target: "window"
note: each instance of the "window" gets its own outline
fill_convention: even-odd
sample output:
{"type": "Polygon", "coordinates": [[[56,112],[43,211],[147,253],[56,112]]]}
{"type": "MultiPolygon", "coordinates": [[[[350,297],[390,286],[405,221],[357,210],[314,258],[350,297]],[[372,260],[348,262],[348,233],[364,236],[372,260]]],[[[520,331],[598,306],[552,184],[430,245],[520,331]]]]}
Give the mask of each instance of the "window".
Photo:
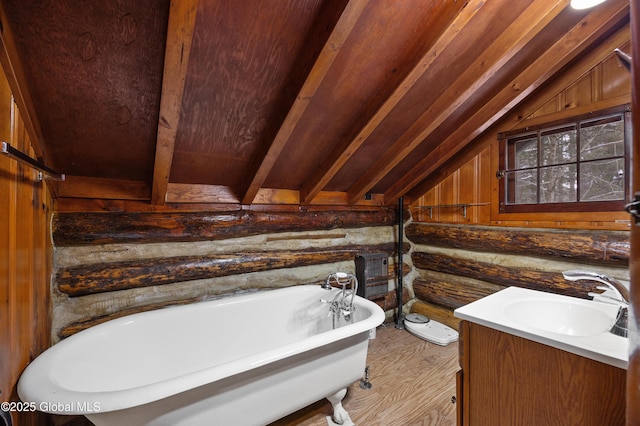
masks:
{"type": "Polygon", "coordinates": [[[500,135],[500,171],[497,176],[502,179],[500,187],[500,212],[509,212],[600,211],[621,210],[627,198],[628,148],[630,144],[630,115],[628,106],[592,114],[587,117],[577,117],[569,121],[559,122],[500,135]]]}

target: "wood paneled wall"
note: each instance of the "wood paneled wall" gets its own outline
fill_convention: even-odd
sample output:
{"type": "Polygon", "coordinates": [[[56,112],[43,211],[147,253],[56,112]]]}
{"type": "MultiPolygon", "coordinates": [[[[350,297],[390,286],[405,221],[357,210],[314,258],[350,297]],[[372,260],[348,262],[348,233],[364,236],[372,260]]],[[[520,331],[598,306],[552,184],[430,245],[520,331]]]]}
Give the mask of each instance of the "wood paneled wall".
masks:
{"type": "MultiPolygon", "coordinates": [[[[16,384],[21,373],[28,363],[50,345],[51,310],[49,286],[52,252],[49,225],[53,203],[46,183],[39,180],[37,171],[19,164],[15,160],[0,155],[0,401],[17,400],[16,384]]],[[[33,157],[34,153],[18,110],[15,106],[5,75],[0,74],[0,139],[9,143],[14,147],[33,157]]],[[[13,413],[15,424],[41,424],[38,414],[13,413]]]]}
{"type": "Polygon", "coordinates": [[[431,181],[431,189],[410,205],[414,220],[432,223],[462,223],[507,226],[559,228],[629,230],[629,215],[625,212],[567,213],[513,213],[507,214],[499,212],[498,186],[499,182],[495,175],[498,168],[498,133],[561,119],[615,106],[631,103],[631,81],[629,73],[613,52],[616,47],[626,52],[630,51],[630,28],[626,26],[618,31],[538,93],[514,109],[484,134],[473,148],[460,154],[455,160],[447,164],[431,181]],[[458,204],[471,204],[465,210],[458,204]],[[440,206],[433,209],[426,206],[440,206]]]}

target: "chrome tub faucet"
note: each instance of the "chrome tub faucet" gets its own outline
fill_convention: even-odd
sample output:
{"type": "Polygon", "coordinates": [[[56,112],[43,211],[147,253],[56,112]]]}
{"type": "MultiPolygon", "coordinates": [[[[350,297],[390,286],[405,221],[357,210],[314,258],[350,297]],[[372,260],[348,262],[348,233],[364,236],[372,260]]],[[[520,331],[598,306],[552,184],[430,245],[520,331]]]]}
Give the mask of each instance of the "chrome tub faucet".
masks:
{"type": "Polygon", "coordinates": [[[321,299],[321,302],[330,303],[330,315],[333,314],[334,329],[342,316],[347,322],[353,322],[353,314],[355,310],[354,299],[356,295],[358,286],[357,278],[352,274],[341,272],[337,272],[330,274],[322,285],[322,288],[330,290],[334,287],[330,284],[334,282],[343,289],[336,294],[332,300],[327,300],[321,299]],[[351,288],[347,291],[347,285],[351,288]]]}

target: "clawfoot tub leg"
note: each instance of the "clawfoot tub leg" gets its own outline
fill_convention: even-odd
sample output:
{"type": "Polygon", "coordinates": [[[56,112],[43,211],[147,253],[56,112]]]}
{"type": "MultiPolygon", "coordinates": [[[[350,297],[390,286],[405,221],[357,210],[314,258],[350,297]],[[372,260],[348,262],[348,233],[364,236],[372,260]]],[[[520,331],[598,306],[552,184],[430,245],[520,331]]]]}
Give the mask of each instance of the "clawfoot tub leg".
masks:
{"type": "Polygon", "coordinates": [[[354,425],[349,415],[342,405],[341,401],[342,401],[345,396],[347,392],[347,388],[344,388],[331,395],[327,396],[327,398],[332,405],[334,410],[333,415],[331,419],[335,424],[347,426],[354,425]]]}

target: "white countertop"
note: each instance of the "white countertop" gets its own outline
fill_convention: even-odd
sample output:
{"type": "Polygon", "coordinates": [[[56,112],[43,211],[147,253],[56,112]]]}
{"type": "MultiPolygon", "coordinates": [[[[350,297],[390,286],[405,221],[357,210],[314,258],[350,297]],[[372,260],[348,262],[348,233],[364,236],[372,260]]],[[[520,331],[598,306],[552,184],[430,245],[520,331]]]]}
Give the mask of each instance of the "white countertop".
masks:
{"type": "Polygon", "coordinates": [[[562,334],[544,330],[515,321],[507,315],[506,309],[509,304],[517,300],[527,299],[548,301],[552,303],[556,301],[569,301],[576,304],[581,304],[601,310],[614,318],[618,309],[616,305],[516,287],[510,287],[454,310],[454,315],[458,318],[560,349],[617,367],[627,369],[628,363],[628,339],[613,334],[607,331],[593,335],[581,336],[562,334]]]}

